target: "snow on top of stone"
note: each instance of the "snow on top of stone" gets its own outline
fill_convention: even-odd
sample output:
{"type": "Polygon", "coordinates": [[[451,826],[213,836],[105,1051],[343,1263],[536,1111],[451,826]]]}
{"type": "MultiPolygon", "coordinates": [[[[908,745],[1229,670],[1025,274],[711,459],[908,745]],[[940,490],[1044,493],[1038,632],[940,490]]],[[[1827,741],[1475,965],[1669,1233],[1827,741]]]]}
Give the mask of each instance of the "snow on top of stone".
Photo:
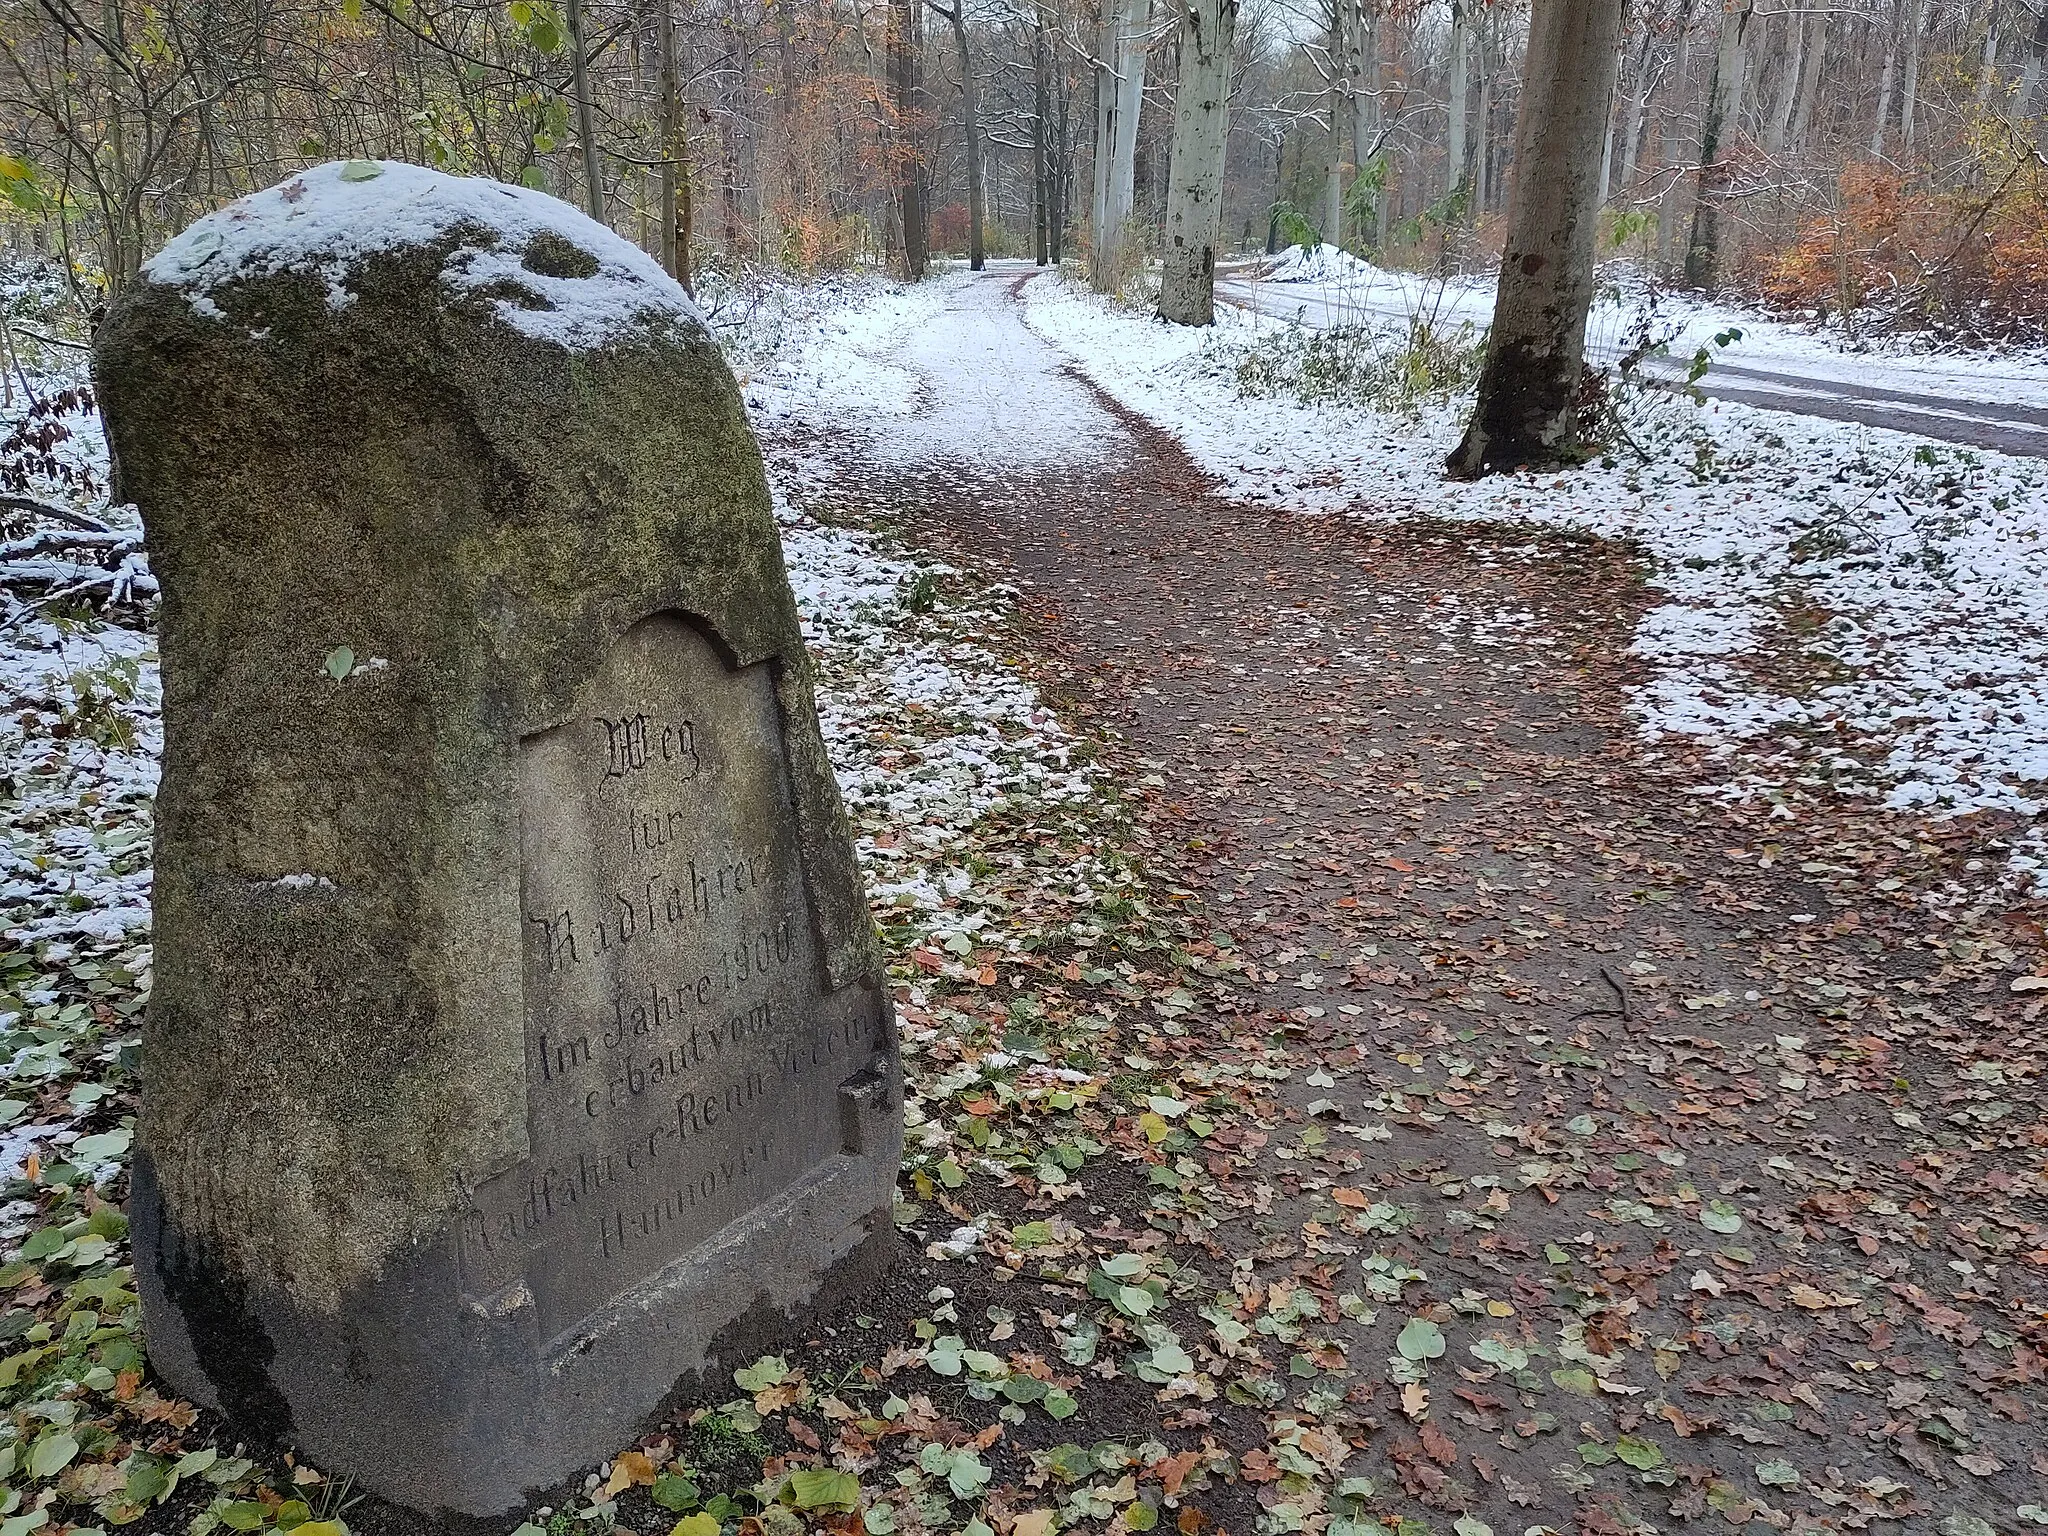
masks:
{"type": "Polygon", "coordinates": [[[403,162],[354,160],[323,164],[225,207],[191,225],[142,267],[148,280],[187,292],[197,314],[225,318],[211,293],[236,279],[310,270],[323,277],[331,308],[344,309],[354,300],[346,279],[371,254],[434,242],[459,226],[494,233],[496,245],[469,239],[448,256],[442,282],[460,294],[504,284],[493,295],[499,318],[520,333],[573,350],[591,349],[663,316],[703,326],[704,318],[686,292],[646,253],[572,207],[543,193],[482,178],[460,178],[403,162]],[[588,275],[558,275],[563,263],[541,259],[539,271],[523,259],[536,235],[565,240],[596,265],[588,275]],[[528,303],[505,295],[510,284],[532,298],[528,303]]]}

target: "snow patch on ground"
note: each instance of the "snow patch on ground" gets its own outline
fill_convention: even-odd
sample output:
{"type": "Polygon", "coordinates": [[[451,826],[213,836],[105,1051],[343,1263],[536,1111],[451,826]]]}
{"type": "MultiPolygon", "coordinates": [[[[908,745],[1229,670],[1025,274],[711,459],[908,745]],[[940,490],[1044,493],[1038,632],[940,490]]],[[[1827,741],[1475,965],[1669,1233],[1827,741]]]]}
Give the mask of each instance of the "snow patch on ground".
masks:
{"type": "MultiPolygon", "coordinates": [[[[1210,333],[1163,326],[1051,277],[1026,288],[1028,322],[1118,401],[1176,434],[1226,495],[1250,504],[1301,512],[1525,522],[1633,541],[1648,555],[1667,601],[1644,617],[1634,648],[1655,670],[1633,702],[1646,736],[1686,736],[1716,744],[1730,761],[1723,796],[1758,795],[1794,779],[1878,797],[1891,807],[1950,815],[1987,809],[2038,817],[2048,805],[2048,463],[1726,403],[1643,402],[1640,427],[1653,441],[1649,463],[1632,454],[1570,473],[1494,477],[1473,485],[1446,481],[1440,467],[1463,425],[1459,406],[1425,408],[1413,417],[1238,395],[1234,360],[1278,322],[1228,310],[1210,333]]],[[[2048,863],[2048,845],[2025,855],[2048,863]]]]}
{"type": "MultiPolygon", "coordinates": [[[[838,430],[863,434],[865,452],[885,462],[941,466],[967,476],[997,477],[1013,471],[1077,466],[1105,459],[1122,434],[1113,417],[1060,372],[1057,358],[1040,346],[1016,346],[1014,330],[983,319],[1011,302],[1000,284],[961,275],[906,288],[880,285],[872,298],[821,321],[799,356],[749,394],[769,416],[821,414],[835,418],[838,430]]],[[[1017,263],[1019,277],[1035,269],[1017,263]]]]}

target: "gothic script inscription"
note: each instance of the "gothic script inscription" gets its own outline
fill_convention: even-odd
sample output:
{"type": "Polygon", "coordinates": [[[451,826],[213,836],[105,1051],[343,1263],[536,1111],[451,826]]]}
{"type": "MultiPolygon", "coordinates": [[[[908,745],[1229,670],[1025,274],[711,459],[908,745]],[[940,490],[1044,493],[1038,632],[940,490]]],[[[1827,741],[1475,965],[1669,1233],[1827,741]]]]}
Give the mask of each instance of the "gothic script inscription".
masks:
{"type": "Polygon", "coordinates": [[[705,637],[681,619],[657,615],[625,634],[568,721],[523,743],[520,786],[530,1161],[485,1183],[464,1215],[464,1290],[482,1296],[523,1278],[551,1336],[788,1187],[840,1147],[839,1084],[860,1070],[873,1048],[871,1013],[826,989],[807,902],[771,676],[766,666],[729,670],[705,637]]]}

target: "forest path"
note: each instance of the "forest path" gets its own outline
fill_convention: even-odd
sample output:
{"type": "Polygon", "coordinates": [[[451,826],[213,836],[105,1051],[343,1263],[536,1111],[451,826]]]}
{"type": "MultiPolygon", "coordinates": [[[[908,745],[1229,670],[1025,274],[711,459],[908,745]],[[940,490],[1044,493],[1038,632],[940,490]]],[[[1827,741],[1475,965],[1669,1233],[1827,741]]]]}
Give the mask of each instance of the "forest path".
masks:
{"type": "Polygon", "coordinates": [[[1951,947],[1915,902],[1931,847],[1883,837],[1885,822],[1740,819],[1680,795],[1640,760],[1625,715],[1629,637],[1646,598],[1623,550],[1553,535],[1277,516],[1216,500],[1170,437],[1104,407],[1022,323],[1010,268],[965,281],[901,360],[926,372],[932,416],[879,431],[848,493],[894,512],[946,553],[1019,584],[1048,693],[1121,735],[1146,816],[1185,862],[1160,873],[1189,890],[1253,969],[1244,1011],[1189,1016],[1224,1093],[1264,1100],[1262,1131],[1213,1138],[1183,1154],[1192,1215],[1171,1222],[1211,1280],[1229,1276],[1249,1336],[1233,1369],[1258,1403],[1214,1404],[1215,1428],[1285,1528],[1323,1503],[1302,1469],[1375,1480],[1359,1512],[1607,1532],[1699,1516],[1793,1526],[1918,1517],[1954,1536],[2020,1529],[2018,1507],[2048,1505],[2040,1141],[2006,1093],[2039,1068],[2039,1030],[1976,947],[1951,947]]]}

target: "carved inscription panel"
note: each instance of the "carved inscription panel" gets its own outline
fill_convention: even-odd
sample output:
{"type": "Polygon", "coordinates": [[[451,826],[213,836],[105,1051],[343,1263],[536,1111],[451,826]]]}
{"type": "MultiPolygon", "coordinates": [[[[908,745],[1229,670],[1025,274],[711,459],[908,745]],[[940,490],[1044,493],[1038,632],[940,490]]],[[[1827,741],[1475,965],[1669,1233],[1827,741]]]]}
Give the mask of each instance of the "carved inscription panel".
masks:
{"type": "Polygon", "coordinates": [[[828,993],[809,914],[771,676],[765,664],[730,671],[701,634],[680,619],[658,615],[626,634],[567,722],[522,744],[523,899],[530,1161],[484,1184],[463,1217],[464,1290],[483,1298],[523,1278],[551,1336],[783,1190],[841,1148],[840,1084],[860,1072],[874,1051],[876,1011],[857,989],[828,993]]]}

